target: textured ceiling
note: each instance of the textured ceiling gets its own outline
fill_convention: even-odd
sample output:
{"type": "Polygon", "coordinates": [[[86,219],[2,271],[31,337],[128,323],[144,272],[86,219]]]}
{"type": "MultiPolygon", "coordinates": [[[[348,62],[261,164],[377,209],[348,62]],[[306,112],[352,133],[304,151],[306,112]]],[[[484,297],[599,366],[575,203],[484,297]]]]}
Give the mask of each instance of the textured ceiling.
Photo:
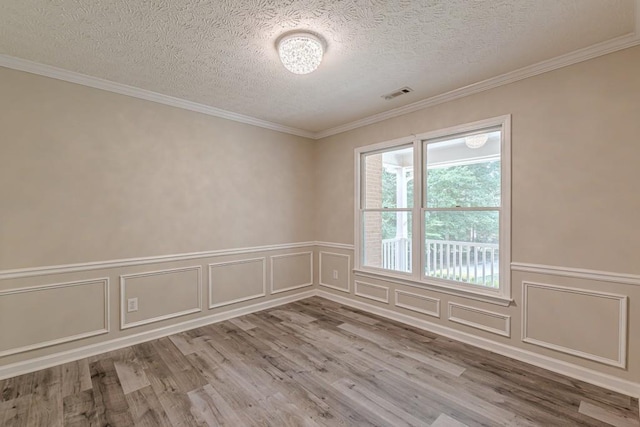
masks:
{"type": "Polygon", "coordinates": [[[341,0],[153,0],[0,0],[0,53],[172,96],[304,130],[320,131],[433,96],[629,33],[634,32],[634,0],[341,0]],[[274,42],[282,33],[295,29],[310,29],[326,39],[328,50],[318,71],[304,76],[292,75],[279,62],[274,42]],[[380,96],[404,86],[412,87],[415,92],[387,102],[380,96]]]}

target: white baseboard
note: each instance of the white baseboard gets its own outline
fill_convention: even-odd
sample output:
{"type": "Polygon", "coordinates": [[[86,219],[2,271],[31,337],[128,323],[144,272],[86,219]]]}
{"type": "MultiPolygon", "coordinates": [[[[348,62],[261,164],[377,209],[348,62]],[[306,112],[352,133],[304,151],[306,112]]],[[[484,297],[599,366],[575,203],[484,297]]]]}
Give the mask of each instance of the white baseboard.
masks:
{"type": "Polygon", "coordinates": [[[640,398],[640,384],[629,381],[566,362],[480,337],[394,311],[321,290],[317,290],[316,295],[329,300],[374,314],[431,332],[502,355],[582,381],[633,397],[640,398]]]}
{"type": "Polygon", "coordinates": [[[633,397],[640,398],[640,384],[629,381],[566,362],[463,332],[408,315],[321,290],[310,290],[289,296],[278,298],[223,312],[140,333],[28,360],[0,366],[0,380],[28,373],[141,343],[199,327],[215,323],[315,296],[320,297],[425,330],[551,371],[633,397]]]}
{"type": "Polygon", "coordinates": [[[2,366],[0,366],[0,380],[17,376],[107,352],[130,346],[170,335],[260,311],[317,295],[313,289],[305,292],[261,302],[240,308],[230,310],[164,327],[82,347],[2,366]]]}

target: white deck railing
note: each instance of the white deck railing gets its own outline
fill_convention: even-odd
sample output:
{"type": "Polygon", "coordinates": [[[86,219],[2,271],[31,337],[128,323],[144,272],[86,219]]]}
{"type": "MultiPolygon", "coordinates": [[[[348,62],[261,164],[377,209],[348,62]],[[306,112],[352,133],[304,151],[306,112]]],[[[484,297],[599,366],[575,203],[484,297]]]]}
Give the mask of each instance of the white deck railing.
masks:
{"type": "MultiPolygon", "coordinates": [[[[425,272],[426,276],[441,278],[491,287],[497,287],[499,276],[499,244],[433,240],[425,240],[425,272]]],[[[411,271],[411,241],[407,238],[397,238],[382,240],[382,263],[383,268],[399,271],[411,271]]]]}
{"type": "Polygon", "coordinates": [[[427,276],[435,277],[493,287],[498,287],[499,267],[499,244],[450,241],[426,240],[425,267],[427,276]]]}
{"type": "Polygon", "coordinates": [[[411,240],[407,238],[396,238],[394,239],[388,239],[382,240],[382,268],[407,272],[411,271],[411,240]]]}

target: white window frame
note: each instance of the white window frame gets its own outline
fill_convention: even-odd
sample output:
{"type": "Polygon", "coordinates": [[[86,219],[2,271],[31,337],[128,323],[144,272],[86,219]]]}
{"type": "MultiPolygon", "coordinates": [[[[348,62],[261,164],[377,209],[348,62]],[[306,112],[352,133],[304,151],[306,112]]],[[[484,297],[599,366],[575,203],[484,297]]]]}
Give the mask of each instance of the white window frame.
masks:
{"type": "Polygon", "coordinates": [[[354,218],[355,274],[362,276],[383,279],[396,283],[430,289],[441,292],[506,306],[512,302],[510,273],[511,253],[511,115],[505,115],[483,120],[360,147],[354,150],[355,191],[354,196],[354,218]],[[496,289],[425,276],[424,241],[424,218],[425,212],[423,187],[424,181],[423,164],[427,141],[482,130],[489,128],[501,128],[501,198],[499,232],[499,243],[500,247],[499,266],[500,288],[496,289]],[[363,265],[362,234],[362,224],[363,201],[361,192],[363,171],[362,164],[364,155],[413,144],[414,164],[414,196],[412,212],[412,272],[408,273],[363,265]]]}

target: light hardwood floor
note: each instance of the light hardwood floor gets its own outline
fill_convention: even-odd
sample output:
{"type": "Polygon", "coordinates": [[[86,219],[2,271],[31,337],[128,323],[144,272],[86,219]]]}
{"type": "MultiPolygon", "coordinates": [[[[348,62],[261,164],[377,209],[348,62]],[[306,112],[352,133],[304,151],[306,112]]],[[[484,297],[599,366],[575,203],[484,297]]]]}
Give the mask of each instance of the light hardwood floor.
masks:
{"type": "Polygon", "coordinates": [[[404,325],[318,298],[306,300],[22,376],[0,381],[0,426],[194,426],[203,425],[252,426],[256,425],[279,426],[459,426],[639,426],[637,400],[404,325]]]}

